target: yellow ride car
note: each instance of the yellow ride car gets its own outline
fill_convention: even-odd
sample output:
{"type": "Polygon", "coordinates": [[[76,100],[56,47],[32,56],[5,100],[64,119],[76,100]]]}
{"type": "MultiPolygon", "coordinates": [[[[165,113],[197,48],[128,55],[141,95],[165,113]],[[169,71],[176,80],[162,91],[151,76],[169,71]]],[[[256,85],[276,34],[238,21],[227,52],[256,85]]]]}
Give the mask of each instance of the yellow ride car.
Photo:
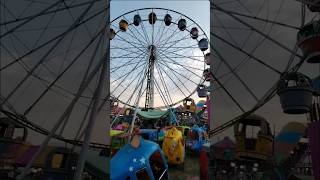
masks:
{"type": "Polygon", "coordinates": [[[185,156],[185,144],[183,136],[181,132],[177,128],[173,127],[172,128],[166,131],[162,146],[162,149],[166,158],[167,158],[169,164],[179,165],[183,165],[185,156]]]}

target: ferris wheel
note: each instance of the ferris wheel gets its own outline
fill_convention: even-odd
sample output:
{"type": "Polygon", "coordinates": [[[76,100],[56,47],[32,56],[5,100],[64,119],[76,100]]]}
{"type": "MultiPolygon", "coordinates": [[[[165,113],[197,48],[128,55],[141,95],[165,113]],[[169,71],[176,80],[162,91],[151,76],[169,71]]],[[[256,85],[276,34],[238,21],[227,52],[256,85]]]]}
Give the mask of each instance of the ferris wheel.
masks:
{"type": "Polygon", "coordinates": [[[193,20],[179,12],[163,8],[144,8],[128,12],[112,20],[110,29],[111,37],[110,47],[111,55],[110,57],[111,61],[111,94],[117,99],[123,103],[133,107],[139,98],[139,106],[143,108],[159,108],[170,107],[179,103],[185,98],[191,96],[195,92],[197,88],[204,80],[203,71],[209,67],[205,62],[205,58],[209,51],[209,40],[202,28],[193,20]]]}
{"type": "MultiPolygon", "coordinates": [[[[109,28],[109,4],[102,0],[75,0],[37,1],[5,0],[0,2],[0,59],[1,99],[0,103],[1,117],[8,117],[38,133],[75,145],[81,145],[89,118],[94,105],[97,94],[102,94],[98,107],[99,111],[108,112],[109,95],[104,87],[100,93],[95,91],[101,82],[104,69],[110,69],[110,83],[106,81],[106,86],[110,85],[112,95],[126,105],[144,107],[169,107],[192,95],[198,87],[209,86],[209,81],[215,84],[209,90],[215,93],[215,102],[222,102],[216,109],[216,115],[220,112],[224,114],[224,121],[255,110],[271,99],[275,92],[274,86],[282,74],[299,69],[303,61],[303,55],[298,49],[295,38],[301,26],[313,20],[319,19],[319,14],[306,11],[306,5],[297,1],[274,0],[258,1],[215,0],[210,2],[210,10],[212,14],[210,25],[210,44],[209,38],[195,20],[179,12],[164,8],[147,8],[130,11],[112,20],[109,28]],[[106,67],[105,60],[110,57],[110,67],[106,67]],[[208,63],[208,56],[212,57],[208,63]]],[[[96,135],[91,142],[97,142],[105,128],[105,117],[101,117],[94,127],[102,132],[96,135]]],[[[106,148],[105,144],[91,143],[92,146],[106,148]]],[[[230,125],[226,124],[222,129],[230,125]]]]}

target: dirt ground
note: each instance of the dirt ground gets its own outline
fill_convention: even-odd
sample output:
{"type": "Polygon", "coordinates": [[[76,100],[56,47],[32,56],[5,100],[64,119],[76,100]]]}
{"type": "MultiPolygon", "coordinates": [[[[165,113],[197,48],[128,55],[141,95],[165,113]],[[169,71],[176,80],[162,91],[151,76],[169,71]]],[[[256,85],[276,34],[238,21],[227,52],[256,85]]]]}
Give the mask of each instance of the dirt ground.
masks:
{"type": "Polygon", "coordinates": [[[194,154],[191,154],[187,153],[186,156],[184,167],[185,168],[169,165],[169,174],[170,180],[200,180],[200,173],[199,156],[194,154]]]}

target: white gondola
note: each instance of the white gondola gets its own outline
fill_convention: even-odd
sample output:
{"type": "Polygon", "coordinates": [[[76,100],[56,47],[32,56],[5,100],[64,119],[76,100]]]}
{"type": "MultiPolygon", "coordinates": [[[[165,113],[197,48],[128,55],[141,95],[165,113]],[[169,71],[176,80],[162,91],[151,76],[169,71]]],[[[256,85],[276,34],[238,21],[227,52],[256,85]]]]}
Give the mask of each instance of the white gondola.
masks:
{"type": "Polygon", "coordinates": [[[208,40],[205,38],[204,38],[200,40],[198,44],[199,47],[201,51],[206,51],[208,48],[208,40]]]}
{"type": "Polygon", "coordinates": [[[182,31],[183,31],[187,28],[186,27],[187,24],[185,19],[180,19],[178,22],[178,28],[182,31]]]}
{"type": "Polygon", "coordinates": [[[190,34],[192,38],[193,39],[197,39],[199,34],[199,32],[197,28],[195,27],[194,27],[190,30],[190,34]]]}
{"type": "Polygon", "coordinates": [[[157,17],[155,13],[153,12],[152,11],[149,15],[149,23],[153,25],[156,21],[157,19],[157,17]]]}
{"type": "Polygon", "coordinates": [[[120,30],[124,31],[124,32],[128,29],[128,25],[129,26],[127,21],[123,20],[122,19],[119,23],[119,26],[120,30]]]}
{"type": "Polygon", "coordinates": [[[202,84],[197,87],[197,91],[198,97],[202,98],[207,97],[208,91],[208,87],[202,84]]]}
{"type": "Polygon", "coordinates": [[[141,19],[140,14],[139,16],[138,14],[134,16],[133,23],[135,26],[139,26],[142,20],[141,19]]]}
{"type": "Polygon", "coordinates": [[[210,65],[210,54],[211,56],[210,52],[208,53],[206,53],[205,56],[205,63],[208,65],[210,65]]]}
{"type": "Polygon", "coordinates": [[[110,28],[110,34],[108,35],[110,35],[109,39],[111,40],[115,37],[116,33],[114,29],[110,28]]]}
{"type": "Polygon", "coordinates": [[[166,14],[164,18],[165,25],[168,26],[170,25],[172,21],[172,17],[168,14],[166,14]]]}

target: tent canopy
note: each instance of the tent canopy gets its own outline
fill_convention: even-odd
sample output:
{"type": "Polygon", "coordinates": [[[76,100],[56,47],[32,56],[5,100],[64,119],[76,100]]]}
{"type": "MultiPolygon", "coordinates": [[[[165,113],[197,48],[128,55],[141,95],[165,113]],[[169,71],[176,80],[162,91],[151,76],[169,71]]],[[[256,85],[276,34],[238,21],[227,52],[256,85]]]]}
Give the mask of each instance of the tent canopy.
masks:
{"type": "Polygon", "coordinates": [[[138,110],[137,112],[139,116],[145,119],[149,120],[153,120],[158,119],[165,116],[169,114],[169,111],[156,110],[152,110],[144,111],[138,110]]]}

